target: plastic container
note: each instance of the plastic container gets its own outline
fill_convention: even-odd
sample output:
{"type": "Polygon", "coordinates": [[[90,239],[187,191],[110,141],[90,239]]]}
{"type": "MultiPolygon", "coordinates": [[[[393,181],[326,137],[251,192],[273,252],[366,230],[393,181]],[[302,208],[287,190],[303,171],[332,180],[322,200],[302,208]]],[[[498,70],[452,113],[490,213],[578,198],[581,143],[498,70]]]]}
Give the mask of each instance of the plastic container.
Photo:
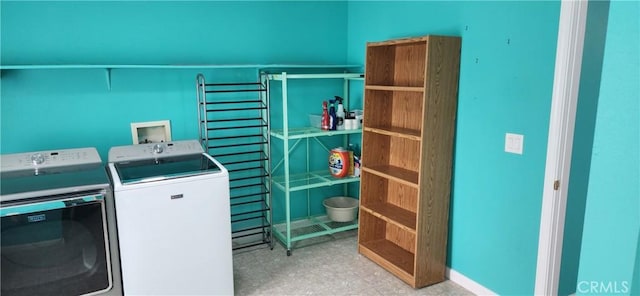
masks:
{"type": "Polygon", "coordinates": [[[309,126],[320,129],[321,127],[321,123],[322,115],[310,114],[308,115],[309,121],[309,126]]]}
{"type": "Polygon", "coordinates": [[[341,196],[327,198],[323,202],[329,219],[336,222],[349,222],[355,220],[357,216],[359,204],[359,200],[354,198],[341,196]]]}
{"type": "Polygon", "coordinates": [[[355,114],[356,122],[355,129],[361,129],[362,127],[363,121],[363,117],[364,113],[363,110],[352,110],[355,114]]]}

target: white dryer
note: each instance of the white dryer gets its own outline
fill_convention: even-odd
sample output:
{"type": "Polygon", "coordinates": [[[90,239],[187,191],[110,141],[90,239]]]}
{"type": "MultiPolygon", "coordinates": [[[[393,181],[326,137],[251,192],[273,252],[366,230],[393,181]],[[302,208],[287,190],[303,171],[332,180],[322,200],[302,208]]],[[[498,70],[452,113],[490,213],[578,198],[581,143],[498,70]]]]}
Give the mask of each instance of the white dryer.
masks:
{"type": "Polygon", "coordinates": [[[220,163],[205,153],[197,140],[113,147],[109,150],[108,168],[112,177],[118,226],[124,295],[234,295],[228,171],[220,163]]]}
{"type": "Polygon", "coordinates": [[[0,155],[0,223],[1,227],[0,242],[0,295],[7,296],[18,295],[122,295],[116,225],[112,191],[107,173],[97,150],[92,147],[9,154],[0,155]]]}

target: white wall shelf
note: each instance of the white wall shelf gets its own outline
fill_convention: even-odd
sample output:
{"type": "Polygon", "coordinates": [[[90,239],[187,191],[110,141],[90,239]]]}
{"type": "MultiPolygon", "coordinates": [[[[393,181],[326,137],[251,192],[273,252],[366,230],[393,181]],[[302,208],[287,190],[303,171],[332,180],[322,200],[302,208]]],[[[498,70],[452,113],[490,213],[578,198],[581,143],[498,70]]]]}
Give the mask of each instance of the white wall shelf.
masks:
{"type": "Polygon", "coordinates": [[[243,68],[248,69],[259,69],[298,68],[302,69],[319,68],[359,68],[363,65],[325,65],[303,64],[149,64],[145,65],[139,64],[62,64],[58,65],[48,64],[41,65],[0,65],[0,70],[31,70],[54,69],[239,69],[243,68]]]}
{"type": "MultiPolygon", "coordinates": [[[[262,70],[285,69],[330,69],[334,68],[349,69],[354,69],[361,68],[363,65],[346,65],[336,64],[332,65],[300,64],[145,64],[60,64],[56,65],[52,64],[37,64],[35,65],[0,65],[0,73],[5,71],[14,70],[72,70],[76,69],[83,70],[87,70],[96,69],[105,71],[105,77],[108,90],[111,90],[111,80],[112,70],[117,69],[165,69],[170,70],[193,69],[258,69],[262,70]]],[[[294,75],[288,79],[295,78],[322,78],[320,77],[294,77],[297,76],[306,76],[304,75],[294,75]]],[[[351,79],[362,79],[362,76],[355,76],[351,79]]],[[[314,74],[324,76],[337,74],[314,74]]],[[[273,80],[281,80],[280,76],[279,78],[273,80]]]]}

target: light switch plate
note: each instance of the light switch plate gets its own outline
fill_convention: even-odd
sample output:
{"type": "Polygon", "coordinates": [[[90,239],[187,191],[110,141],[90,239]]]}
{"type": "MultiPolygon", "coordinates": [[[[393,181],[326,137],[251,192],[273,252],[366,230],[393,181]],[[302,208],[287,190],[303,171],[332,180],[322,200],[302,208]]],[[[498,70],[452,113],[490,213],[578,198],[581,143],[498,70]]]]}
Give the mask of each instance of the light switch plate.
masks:
{"type": "Polygon", "coordinates": [[[517,154],[523,154],[523,150],[524,136],[520,134],[506,133],[505,140],[505,152],[507,152],[517,154]]]}

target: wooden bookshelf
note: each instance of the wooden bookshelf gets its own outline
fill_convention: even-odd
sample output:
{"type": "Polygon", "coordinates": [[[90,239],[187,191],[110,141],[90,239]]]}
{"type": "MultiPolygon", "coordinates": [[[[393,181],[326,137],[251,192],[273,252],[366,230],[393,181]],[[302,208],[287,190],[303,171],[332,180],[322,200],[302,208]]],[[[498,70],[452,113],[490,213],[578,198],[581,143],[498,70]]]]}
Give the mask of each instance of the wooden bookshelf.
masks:
{"type": "Polygon", "coordinates": [[[362,152],[361,201],[359,227],[359,252],[397,276],[416,289],[443,281],[445,274],[450,191],[451,187],[453,141],[457,100],[461,41],[460,37],[434,36],[421,37],[368,43],[366,52],[365,97],[362,152]]]}

